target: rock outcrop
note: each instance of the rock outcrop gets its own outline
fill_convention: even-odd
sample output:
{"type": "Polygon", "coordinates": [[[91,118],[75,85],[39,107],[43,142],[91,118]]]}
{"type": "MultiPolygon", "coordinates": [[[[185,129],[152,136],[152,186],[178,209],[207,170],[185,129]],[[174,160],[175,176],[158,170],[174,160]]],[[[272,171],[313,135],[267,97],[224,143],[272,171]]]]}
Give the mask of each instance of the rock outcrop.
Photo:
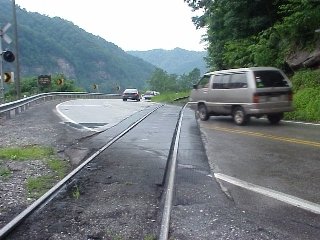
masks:
{"type": "Polygon", "coordinates": [[[320,47],[318,48],[312,52],[307,52],[306,50],[302,50],[298,51],[291,55],[290,55],[286,61],[286,62],[290,67],[293,70],[297,70],[301,68],[320,68],[320,47]]]}

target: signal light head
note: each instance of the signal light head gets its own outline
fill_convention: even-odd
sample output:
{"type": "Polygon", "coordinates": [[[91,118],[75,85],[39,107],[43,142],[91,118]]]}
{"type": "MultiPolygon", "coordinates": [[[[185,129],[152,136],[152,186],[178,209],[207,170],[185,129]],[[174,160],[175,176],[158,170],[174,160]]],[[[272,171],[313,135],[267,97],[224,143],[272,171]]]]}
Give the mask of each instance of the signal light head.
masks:
{"type": "Polygon", "coordinates": [[[2,52],[3,59],[8,62],[13,62],[15,60],[15,56],[11,51],[7,50],[6,50],[2,52]]]}

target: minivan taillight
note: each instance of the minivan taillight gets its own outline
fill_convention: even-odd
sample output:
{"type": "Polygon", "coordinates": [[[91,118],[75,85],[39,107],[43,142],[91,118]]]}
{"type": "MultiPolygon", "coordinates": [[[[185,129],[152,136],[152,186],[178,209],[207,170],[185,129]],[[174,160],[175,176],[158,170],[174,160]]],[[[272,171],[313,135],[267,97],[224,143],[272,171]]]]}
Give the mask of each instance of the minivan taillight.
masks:
{"type": "Polygon", "coordinates": [[[254,95],[253,93],[253,100],[252,98],[253,103],[259,103],[259,96],[256,92],[254,95]]]}

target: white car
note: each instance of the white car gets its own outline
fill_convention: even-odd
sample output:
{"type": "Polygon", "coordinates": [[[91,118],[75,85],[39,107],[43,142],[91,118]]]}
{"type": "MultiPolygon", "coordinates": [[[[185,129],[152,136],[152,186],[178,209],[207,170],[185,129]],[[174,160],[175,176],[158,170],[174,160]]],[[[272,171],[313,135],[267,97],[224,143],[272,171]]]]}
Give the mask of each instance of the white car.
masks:
{"type": "Polygon", "coordinates": [[[153,91],[146,91],[144,95],[143,96],[144,99],[146,100],[150,100],[155,96],[159,94],[159,92],[153,91]]]}

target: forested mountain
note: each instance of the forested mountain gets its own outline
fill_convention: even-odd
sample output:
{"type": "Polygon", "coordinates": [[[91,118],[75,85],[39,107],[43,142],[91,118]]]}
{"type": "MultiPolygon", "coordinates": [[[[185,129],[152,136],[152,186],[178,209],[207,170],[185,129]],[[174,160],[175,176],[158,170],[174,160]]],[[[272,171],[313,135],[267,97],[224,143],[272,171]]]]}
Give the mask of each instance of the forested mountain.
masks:
{"type": "MultiPolygon", "coordinates": [[[[74,79],[77,85],[87,90],[91,88],[93,84],[99,84],[99,89],[103,92],[111,92],[118,84],[122,88],[132,87],[143,88],[156,67],[149,63],[141,59],[127,53],[114,44],[106,41],[100,37],[86,32],[72,23],[57,17],[52,18],[36,13],[28,12],[17,7],[17,18],[20,67],[21,77],[36,77],[45,74],[62,74],[70,79],[74,79]]],[[[9,0],[0,0],[0,28],[4,27],[8,22],[12,23],[12,2],[9,0]]],[[[4,62],[4,71],[12,69],[13,64],[4,62]]],[[[8,45],[4,41],[2,49],[13,49],[13,44],[8,45]]],[[[13,39],[13,26],[6,33],[13,39]]]]}
{"type": "Polygon", "coordinates": [[[207,70],[205,62],[204,57],[206,57],[206,51],[190,51],[179,48],[176,48],[172,50],[168,50],[158,49],[146,51],[128,51],[128,53],[143,59],[162,69],[171,74],[176,74],[180,75],[189,73],[195,68],[199,69],[201,73],[205,73],[207,70]]]}

